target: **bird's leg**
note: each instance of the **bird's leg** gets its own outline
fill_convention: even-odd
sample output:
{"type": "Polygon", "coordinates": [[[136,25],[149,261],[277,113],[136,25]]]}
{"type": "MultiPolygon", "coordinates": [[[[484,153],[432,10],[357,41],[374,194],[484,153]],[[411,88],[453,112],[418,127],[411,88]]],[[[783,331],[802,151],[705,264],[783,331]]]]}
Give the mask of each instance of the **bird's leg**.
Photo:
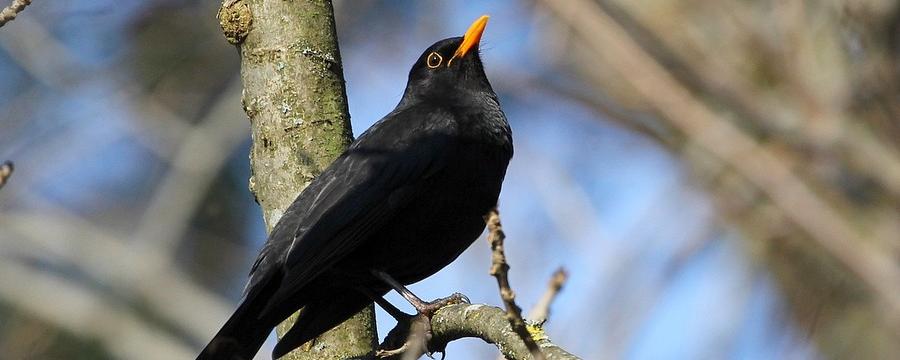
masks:
{"type": "Polygon", "coordinates": [[[388,333],[376,352],[376,358],[381,358],[394,357],[405,353],[414,349],[421,352],[427,352],[427,342],[430,337],[430,329],[424,329],[425,321],[430,328],[430,323],[427,318],[421,315],[411,315],[404,312],[389,302],[382,296],[364,287],[360,287],[356,289],[364,294],[376,303],[397,321],[397,326],[388,333]]]}
{"type": "Polygon", "coordinates": [[[402,296],[417,310],[417,314],[413,316],[406,314],[379,296],[372,298],[386,311],[398,320],[398,326],[389,333],[380,349],[376,354],[378,358],[394,356],[403,353],[414,353],[416,358],[423,353],[431,357],[431,353],[438,351],[444,353],[444,349],[429,349],[428,344],[432,337],[431,319],[435,312],[442,307],[457,303],[469,303],[468,298],[459,293],[429,302],[424,301],[388,274],[379,270],[372,270],[372,274],[387,284],[402,296]]]}
{"type": "Polygon", "coordinates": [[[431,302],[427,302],[418,297],[407,288],[385,272],[378,270],[373,270],[372,273],[387,284],[396,291],[414,307],[418,313],[424,315],[430,319],[438,309],[451,304],[464,303],[469,303],[469,299],[464,295],[459,293],[455,293],[447,297],[437,299],[431,302]]]}
{"type": "Polygon", "coordinates": [[[407,321],[414,316],[406,313],[401,310],[389,302],[380,295],[364,287],[358,287],[357,290],[361,292],[380,306],[384,310],[396,320],[399,322],[407,321]]]}
{"type": "Polygon", "coordinates": [[[407,320],[414,316],[404,312],[389,302],[381,296],[379,296],[372,298],[377,304],[397,321],[402,321],[407,320]]]}

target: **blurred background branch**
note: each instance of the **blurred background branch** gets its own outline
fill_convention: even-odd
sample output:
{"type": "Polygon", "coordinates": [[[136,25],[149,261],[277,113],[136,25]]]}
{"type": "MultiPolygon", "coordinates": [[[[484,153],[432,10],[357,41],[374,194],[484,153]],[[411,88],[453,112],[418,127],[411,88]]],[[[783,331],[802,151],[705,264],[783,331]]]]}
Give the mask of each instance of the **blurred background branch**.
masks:
{"type": "Polygon", "coordinates": [[[132,311],[118,302],[98,297],[95,291],[80,287],[67,279],[34,269],[12,259],[4,259],[0,266],[0,293],[6,301],[30,311],[58,326],[73,332],[86,332],[91,336],[101,340],[102,345],[113,355],[120,358],[150,358],[147,354],[172,359],[185,359],[195,356],[193,349],[186,346],[172,334],[153,327],[148,327],[145,321],[135,316],[132,311]],[[18,286],[26,282],[28,286],[18,286]],[[63,297],[67,301],[57,301],[63,297]]]}
{"type": "MultiPolygon", "coordinates": [[[[892,20],[896,31],[896,8],[879,2],[847,4],[788,2],[748,4],[736,1],[690,4],[664,1],[652,6],[609,0],[541,1],[586,47],[572,48],[567,68],[577,73],[605,72],[593,76],[593,94],[609,96],[655,117],[655,138],[681,156],[716,199],[726,216],[740,226],[760,258],[770,263],[793,304],[796,315],[829,356],[853,353],[875,358],[896,352],[900,330],[900,266],[897,262],[898,193],[900,161],[894,106],[878,107],[876,99],[896,97],[898,93],[880,79],[859,76],[859,66],[879,69],[898,58],[893,44],[880,42],[858,26],[863,17],[874,30],[892,20]],[[857,113],[856,91],[889,90],[868,99],[883,112],[857,113]],[[705,18],[710,22],[682,22],[686,18],[705,18]],[[870,290],[859,291],[862,283],[870,290]]],[[[612,114],[609,118],[631,123],[633,119],[612,114]]],[[[883,71],[899,68],[890,64],[883,71]]]]}

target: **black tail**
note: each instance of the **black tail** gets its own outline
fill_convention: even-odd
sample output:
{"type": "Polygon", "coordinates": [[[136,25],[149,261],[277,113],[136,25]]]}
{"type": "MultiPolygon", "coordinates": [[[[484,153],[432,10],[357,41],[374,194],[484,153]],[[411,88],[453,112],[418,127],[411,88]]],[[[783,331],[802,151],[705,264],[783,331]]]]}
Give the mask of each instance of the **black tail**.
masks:
{"type": "Polygon", "coordinates": [[[252,359],[262,346],[274,326],[265,321],[257,319],[265,304],[265,301],[259,301],[261,297],[246,298],[214,337],[198,356],[196,360],[247,360],[252,359]]]}

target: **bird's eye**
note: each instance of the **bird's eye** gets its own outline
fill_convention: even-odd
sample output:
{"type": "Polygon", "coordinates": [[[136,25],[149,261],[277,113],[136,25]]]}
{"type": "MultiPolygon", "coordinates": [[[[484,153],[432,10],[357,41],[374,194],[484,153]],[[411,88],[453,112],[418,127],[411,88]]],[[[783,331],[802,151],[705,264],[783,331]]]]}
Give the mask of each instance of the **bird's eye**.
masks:
{"type": "Polygon", "coordinates": [[[433,52],[429,54],[427,58],[426,63],[429,68],[436,68],[440,66],[443,60],[441,55],[436,52],[433,52]]]}

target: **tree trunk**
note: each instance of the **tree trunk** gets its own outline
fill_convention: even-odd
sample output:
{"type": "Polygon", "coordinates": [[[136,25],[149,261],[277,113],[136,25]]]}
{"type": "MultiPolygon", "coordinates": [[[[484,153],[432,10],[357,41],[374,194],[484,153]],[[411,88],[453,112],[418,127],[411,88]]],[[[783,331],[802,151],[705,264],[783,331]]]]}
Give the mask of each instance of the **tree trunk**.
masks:
{"type": "MultiPolygon", "coordinates": [[[[218,16],[227,39],[238,47],[241,55],[241,75],[244,87],[242,99],[243,107],[251,122],[252,140],[250,189],[262,208],[268,231],[273,227],[297,195],[332,161],[351,143],[352,136],[332,5],[330,1],[232,0],[225,0],[218,16]]],[[[362,357],[372,354],[377,342],[373,306],[362,312],[308,344],[283,357],[287,359],[341,359],[362,357]]],[[[296,314],[277,328],[280,337],[292,324],[296,314]]]]}

